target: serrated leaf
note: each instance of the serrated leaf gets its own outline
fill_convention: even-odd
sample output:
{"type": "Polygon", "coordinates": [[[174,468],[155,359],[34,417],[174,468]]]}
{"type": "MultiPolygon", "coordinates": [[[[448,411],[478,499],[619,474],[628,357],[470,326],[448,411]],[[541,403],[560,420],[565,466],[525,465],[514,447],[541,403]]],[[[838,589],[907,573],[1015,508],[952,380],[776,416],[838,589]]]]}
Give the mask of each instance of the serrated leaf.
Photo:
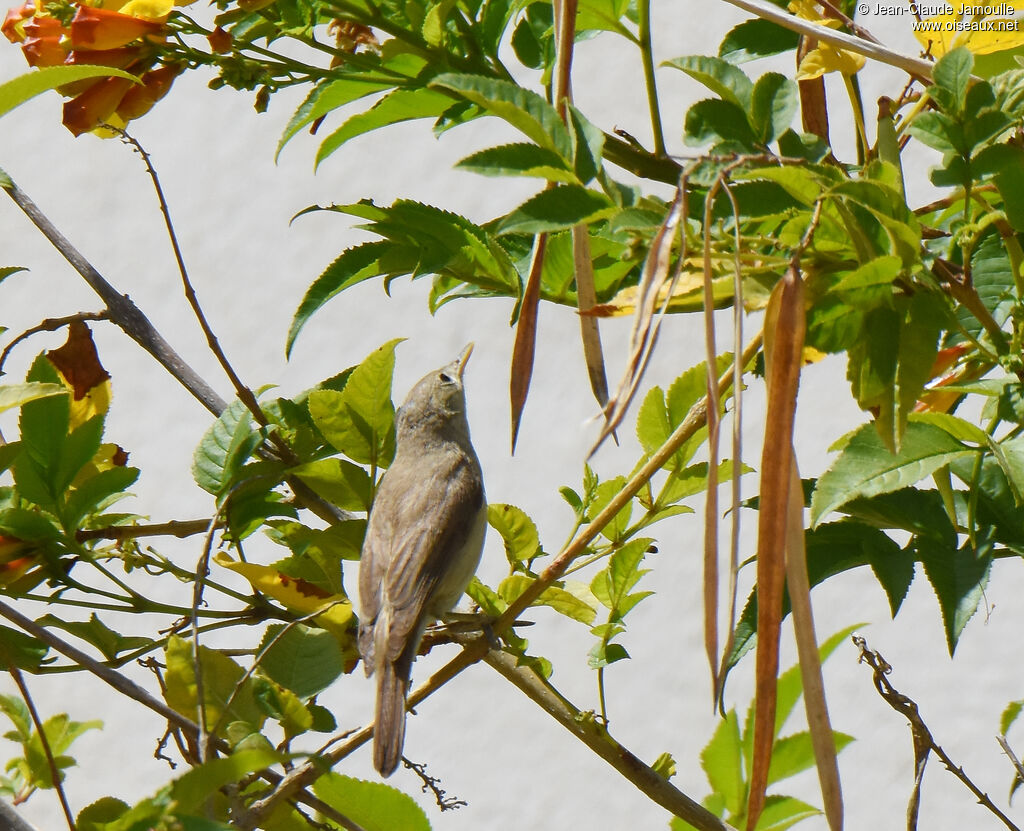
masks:
{"type": "Polygon", "coordinates": [[[719,57],[692,55],[664,61],[662,65],[679,69],[718,95],[722,100],[730,102],[744,112],[750,108],[754,85],[746,74],[732,63],[719,57]]]}
{"type": "Polygon", "coordinates": [[[614,211],[615,207],[609,198],[602,193],[577,185],[561,185],[543,191],[520,205],[498,222],[496,233],[500,235],[515,233],[533,234],[566,230],[580,223],[587,223],[606,216],[614,211]]]}
{"type": "Polygon", "coordinates": [[[367,782],[333,772],[329,772],[317,779],[312,789],[317,797],[341,812],[365,831],[430,831],[430,824],[424,812],[411,797],[396,789],[378,782],[367,782]]]}
{"type": "Polygon", "coordinates": [[[767,20],[756,18],[739,24],[729,31],[719,46],[719,57],[732,64],[736,64],[796,49],[800,38],[799,34],[767,20]]]}
{"type": "Polygon", "coordinates": [[[308,699],[326,689],[345,671],[344,655],[336,638],[324,630],[298,625],[293,626],[278,637],[285,626],[276,624],[268,627],[257,653],[262,653],[260,667],[267,676],[277,683],[293,692],[302,699],[308,699]]]}
{"type": "MultiPolygon", "coordinates": [[[[48,718],[43,724],[43,731],[58,770],[75,765],[75,760],[65,754],[75,740],[89,730],[102,728],[102,721],[96,720],[85,722],[72,721],[65,713],[48,718]]],[[[34,732],[25,747],[25,758],[28,768],[28,779],[34,786],[51,789],[54,785],[50,763],[38,732],[34,732]]]]}
{"type": "MultiPolygon", "coordinates": [[[[266,719],[253,700],[251,679],[243,684],[238,694],[232,695],[246,672],[233,659],[223,653],[200,645],[203,697],[208,729],[212,730],[219,721],[227,708],[228,720],[260,725],[266,719]]],[[[175,635],[169,638],[165,652],[166,670],[164,674],[165,685],[164,696],[169,706],[182,715],[194,721],[199,722],[198,691],[194,663],[193,644],[175,635]]]]}
{"type": "Polygon", "coordinates": [[[450,90],[506,121],[519,130],[536,144],[558,154],[566,160],[571,159],[572,145],[569,134],[556,111],[543,97],[514,83],[475,75],[448,73],[437,76],[431,83],[431,87],[450,90]]]}
{"type": "Polygon", "coordinates": [[[387,94],[366,111],[353,116],[324,140],[317,152],[315,166],[319,165],[352,138],[399,122],[439,116],[451,106],[452,100],[449,96],[428,88],[412,88],[408,89],[397,89],[387,94]]]}
{"type": "Polygon", "coordinates": [[[49,649],[48,645],[42,643],[23,632],[6,626],[0,626],[0,671],[7,671],[10,664],[27,671],[34,672],[39,669],[49,649]]]}
{"type": "Polygon", "coordinates": [[[115,495],[122,495],[139,478],[140,470],[132,467],[114,467],[99,472],[75,486],[68,499],[63,513],[65,521],[71,526],[78,526],[88,514],[101,507],[115,495]]]}
{"type": "MultiPolygon", "coordinates": [[[[777,739],[773,747],[768,782],[772,784],[797,774],[814,766],[815,760],[810,732],[802,732],[777,739]]],[[[836,752],[840,752],[855,739],[851,736],[833,730],[836,752]]]]}
{"type": "Polygon", "coordinates": [[[704,99],[693,104],[687,112],[684,121],[684,142],[691,146],[701,146],[719,139],[729,142],[735,142],[746,148],[754,148],[757,143],[757,138],[751,128],[745,110],[730,101],[719,99],[704,99]]]}
{"type": "Polygon", "coordinates": [[[395,412],[391,397],[391,390],[396,346],[405,339],[397,338],[384,344],[373,352],[353,370],[341,392],[330,390],[313,390],[308,397],[308,407],[314,422],[327,441],[340,452],[356,462],[381,467],[389,465],[394,455],[394,426],[395,412]]]}
{"type": "MultiPolygon", "coordinates": [[[[573,593],[557,586],[550,586],[544,590],[538,598],[532,602],[531,606],[547,606],[564,615],[588,625],[592,624],[596,615],[596,608],[581,597],[579,592],[573,593]]],[[[497,593],[506,606],[515,601],[536,579],[521,572],[505,577],[499,585],[497,593]]]]}
{"type": "Polygon", "coordinates": [[[291,611],[307,616],[319,612],[313,620],[317,624],[341,638],[347,638],[353,611],[350,601],[342,594],[332,594],[301,578],[294,578],[273,567],[232,560],[226,552],[219,552],[214,559],[220,565],[243,576],[257,590],[280,603],[291,611]]]}
{"type": "Polygon", "coordinates": [[[947,92],[955,108],[953,111],[956,115],[962,112],[968,89],[971,83],[971,72],[974,62],[974,57],[969,49],[965,47],[959,47],[948,52],[936,61],[932,71],[934,86],[947,92]]]}
{"type": "Polygon", "coordinates": [[[62,385],[51,383],[26,382],[19,384],[12,384],[0,386],[0,412],[21,406],[28,402],[43,398],[61,395],[69,395],[69,390],[62,385]]]}
{"type": "Polygon", "coordinates": [[[500,503],[490,503],[487,510],[488,523],[499,533],[504,541],[506,556],[511,564],[515,565],[521,562],[529,562],[542,552],[536,527],[527,514],[516,506],[500,503]]]}
{"type": "Polygon", "coordinates": [[[542,178],[553,182],[578,183],[577,176],[562,157],[555,152],[530,143],[513,143],[489,148],[477,152],[459,161],[456,167],[491,176],[522,176],[542,178]]]}
{"type": "Polygon", "coordinates": [[[766,144],[772,141],[788,128],[797,109],[798,101],[797,85],[794,81],[779,73],[769,72],[758,79],[751,94],[750,107],[751,123],[760,142],[766,144]]]}
{"type": "Polygon", "coordinates": [[[95,646],[109,660],[114,660],[119,653],[149,645],[152,641],[147,637],[121,635],[108,627],[93,612],[88,621],[64,621],[51,614],[46,615],[35,622],[42,626],[60,628],[95,646]]]}
{"type": "Polygon", "coordinates": [[[290,327],[286,344],[286,356],[290,357],[296,338],[312,314],[340,292],[367,279],[373,278],[385,271],[380,264],[381,259],[394,248],[390,243],[377,241],[363,244],[346,250],[321,274],[307,290],[295,313],[290,327]]]}
{"type": "Polygon", "coordinates": [[[713,792],[723,799],[726,810],[731,814],[736,815],[742,810],[745,793],[744,768],[744,760],[741,746],[739,721],[735,710],[730,710],[724,719],[720,720],[712,738],[700,753],[701,763],[713,792]]]}
{"type": "Polygon", "coordinates": [[[216,758],[195,767],[174,781],[171,787],[171,796],[177,803],[177,809],[183,813],[188,813],[201,808],[208,798],[212,796],[223,786],[239,781],[248,774],[271,766],[281,761],[281,754],[271,749],[242,750],[224,758],[216,758]]]}
{"type": "Polygon", "coordinates": [[[811,527],[817,526],[824,517],[856,498],[890,492],[914,484],[950,462],[976,453],[939,428],[929,424],[909,422],[898,454],[893,454],[884,446],[872,424],[865,425],[843,438],[840,455],[819,479],[811,502],[811,527]]]}
{"type": "Polygon", "coordinates": [[[194,452],[192,471],[196,483],[206,491],[217,496],[223,495],[230,486],[235,475],[255,448],[251,423],[252,415],[242,401],[236,400],[227,407],[205,434],[194,452]]]}
{"type": "Polygon", "coordinates": [[[383,82],[375,82],[359,79],[342,78],[337,80],[322,82],[316,85],[291,117],[279,141],[275,154],[276,161],[284,147],[298,132],[308,125],[332,111],[346,104],[371,94],[389,88],[391,84],[383,82]]]}
{"type": "Polygon", "coordinates": [[[1019,716],[1024,708],[1024,700],[1018,700],[1012,702],[1006,706],[1000,717],[1000,723],[999,732],[1004,735],[1008,733],[1009,729],[1019,716]]]}
{"type": "Polygon", "coordinates": [[[914,544],[940,605],[950,657],[954,652],[959,638],[969,619],[973,616],[982,597],[990,573],[992,557],[992,545],[990,541],[979,540],[978,549],[974,548],[969,541],[959,550],[927,538],[917,538],[914,544]]]}
{"type": "Polygon", "coordinates": [[[368,511],[372,498],[372,483],[365,469],[344,459],[328,458],[313,461],[292,469],[291,473],[299,478],[319,495],[344,510],[361,511],[368,511]]]}

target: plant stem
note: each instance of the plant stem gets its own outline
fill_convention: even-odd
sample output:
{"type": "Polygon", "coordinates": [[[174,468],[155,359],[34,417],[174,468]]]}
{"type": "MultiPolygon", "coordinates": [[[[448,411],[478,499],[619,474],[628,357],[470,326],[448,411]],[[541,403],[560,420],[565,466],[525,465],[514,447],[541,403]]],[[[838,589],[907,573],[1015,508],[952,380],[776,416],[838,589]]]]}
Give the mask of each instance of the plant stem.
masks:
{"type": "Polygon", "coordinates": [[[656,84],[651,32],[651,0],[639,0],[637,5],[638,17],[638,31],[648,107],[650,115],[654,144],[654,154],[659,157],[667,156],[665,144],[656,84]]]}

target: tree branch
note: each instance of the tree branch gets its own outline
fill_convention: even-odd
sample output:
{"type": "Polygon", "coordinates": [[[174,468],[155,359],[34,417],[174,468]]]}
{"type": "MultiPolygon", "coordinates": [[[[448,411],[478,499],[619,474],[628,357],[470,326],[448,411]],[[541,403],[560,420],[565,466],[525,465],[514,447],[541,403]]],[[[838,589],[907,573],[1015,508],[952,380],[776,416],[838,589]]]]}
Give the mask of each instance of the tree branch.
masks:
{"type": "Polygon", "coordinates": [[[181,358],[128,296],[120,294],[61,233],[26,194],[12,181],[5,181],[3,187],[11,198],[106,304],[110,319],[169,371],[202,405],[216,416],[226,407],[226,402],[181,358]]]}

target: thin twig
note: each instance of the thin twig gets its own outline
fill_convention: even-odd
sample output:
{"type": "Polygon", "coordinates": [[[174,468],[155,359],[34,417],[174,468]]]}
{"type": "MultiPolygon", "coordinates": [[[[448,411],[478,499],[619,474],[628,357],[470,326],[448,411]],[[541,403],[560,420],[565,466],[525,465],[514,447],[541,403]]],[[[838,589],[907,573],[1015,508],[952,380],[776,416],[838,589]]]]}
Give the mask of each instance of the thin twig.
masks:
{"type": "Polygon", "coordinates": [[[213,354],[231,383],[237,396],[246,406],[261,426],[266,426],[268,422],[252,390],[243,383],[224,352],[202,309],[188,273],[159,178],[150,156],[138,140],[123,129],[109,125],[105,125],[117,133],[139,154],[151,179],[172,248],[181,279],[185,296],[213,354]]]}
{"type": "Polygon", "coordinates": [[[14,338],[0,353],[0,375],[3,375],[3,368],[10,353],[16,345],[36,333],[56,331],[75,322],[108,320],[110,316],[105,310],[98,312],[81,312],[76,314],[58,318],[49,318],[45,319],[35,326],[24,331],[14,338]]]}
{"type": "Polygon", "coordinates": [[[83,542],[100,539],[119,541],[156,536],[170,536],[181,538],[208,533],[212,521],[208,518],[193,520],[174,520],[162,523],[113,526],[91,529],[79,529],[75,535],[77,542],[83,542]]]}
{"type": "Polygon", "coordinates": [[[190,623],[193,643],[193,656],[199,726],[198,747],[200,764],[207,761],[210,749],[209,744],[210,735],[207,725],[207,713],[205,700],[201,654],[199,618],[199,608],[202,604],[206,578],[208,571],[214,537],[218,529],[217,516],[210,520],[201,555],[195,573],[190,623]]]}
{"type": "MultiPolygon", "coordinates": [[[[1021,831],[1018,827],[967,776],[962,767],[958,766],[934,740],[930,731],[919,714],[918,705],[910,698],[900,693],[892,686],[887,677],[892,668],[878,652],[869,649],[864,638],[855,635],[851,638],[860,651],[859,662],[865,663],[873,670],[873,683],[878,693],[890,706],[909,720],[916,750],[919,744],[927,751],[934,752],[949,771],[966,786],[980,804],[1000,819],[1010,831],[1021,831]]],[[[917,766],[923,773],[923,764],[917,766]]],[[[915,823],[908,828],[913,830],[915,823]]]]}
{"type": "Polygon", "coordinates": [[[58,767],[42,722],[20,670],[13,662],[8,662],[8,669],[24,700],[38,735],[50,772],[53,785],[56,791],[70,831],[76,831],[76,824],[63,785],[58,767]]]}

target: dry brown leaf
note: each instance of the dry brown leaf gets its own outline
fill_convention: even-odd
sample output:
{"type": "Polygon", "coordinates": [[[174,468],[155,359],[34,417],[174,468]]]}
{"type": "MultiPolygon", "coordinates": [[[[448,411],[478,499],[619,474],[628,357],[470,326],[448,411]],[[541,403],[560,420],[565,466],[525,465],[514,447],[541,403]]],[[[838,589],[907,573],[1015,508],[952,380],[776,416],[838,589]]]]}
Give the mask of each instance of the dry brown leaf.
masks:
{"type": "Polygon", "coordinates": [[[520,309],[517,325],[510,372],[510,396],[512,427],[511,449],[514,454],[523,411],[529,390],[535,354],[537,322],[539,308],[540,284],[546,246],[547,235],[542,233],[535,238],[533,255],[529,274],[520,309]]]}
{"type": "MultiPolygon", "coordinates": [[[[593,455],[607,437],[612,434],[621,422],[635,394],[652,352],[666,304],[662,302],[662,315],[654,316],[661,290],[669,279],[673,241],[685,215],[686,200],[684,184],[677,187],[676,195],[653,240],[645,262],[637,290],[636,311],[630,337],[630,356],[626,369],[617,389],[605,408],[606,422],[589,455],[593,455]]],[[[667,297],[672,295],[674,279],[667,289],[667,297]]]]}

